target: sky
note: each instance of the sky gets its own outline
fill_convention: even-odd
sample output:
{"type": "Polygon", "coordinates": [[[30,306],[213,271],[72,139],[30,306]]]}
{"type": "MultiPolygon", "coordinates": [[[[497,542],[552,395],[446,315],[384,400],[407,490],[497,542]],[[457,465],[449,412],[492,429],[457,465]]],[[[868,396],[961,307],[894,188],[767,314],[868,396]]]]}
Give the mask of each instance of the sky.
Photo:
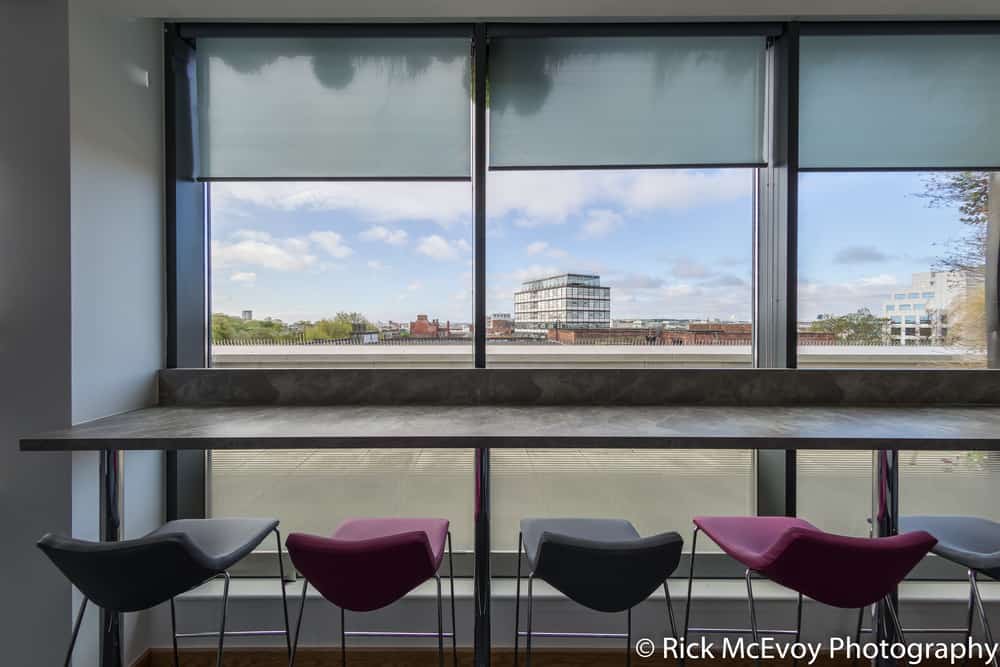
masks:
{"type": "MultiPolygon", "coordinates": [[[[472,191],[467,182],[220,182],[211,184],[212,286],[213,311],[236,315],[249,308],[256,318],[273,317],[290,322],[331,317],[339,311],[356,311],[375,321],[411,321],[419,313],[454,322],[472,321],[472,191]]],[[[680,318],[750,321],[751,308],[753,170],[723,170],[666,170],[489,172],[487,192],[487,312],[512,312],[514,291],[525,281],[564,272],[596,272],[611,289],[613,319],[680,318]]],[[[883,300],[895,287],[908,285],[911,273],[926,271],[964,229],[954,209],[928,207],[920,197],[926,176],[914,173],[813,173],[800,176],[800,319],[807,320],[820,313],[842,314],[866,307],[880,313],[883,300]]]]}

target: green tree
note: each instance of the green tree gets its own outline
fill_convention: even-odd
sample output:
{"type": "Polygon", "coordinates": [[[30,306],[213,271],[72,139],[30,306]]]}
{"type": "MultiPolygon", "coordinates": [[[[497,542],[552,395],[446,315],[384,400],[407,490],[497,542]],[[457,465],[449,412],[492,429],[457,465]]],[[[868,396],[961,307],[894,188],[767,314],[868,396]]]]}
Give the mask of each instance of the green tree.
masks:
{"type": "Polygon", "coordinates": [[[989,215],[990,172],[946,172],[930,174],[924,181],[924,191],[917,196],[926,200],[931,208],[957,208],[962,222],[966,225],[965,232],[960,237],[949,241],[937,263],[937,268],[948,271],[964,271],[982,279],[984,275],[986,255],[986,240],[989,215]]]}
{"type": "Polygon", "coordinates": [[[810,330],[816,332],[833,334],[838,341],[848,344],[859,345],[882,345],[887,344],[886,326],[888,320],[875,316],[867,307],[852,313],[839,316],[828,315],[811,323],[810,330]]]}

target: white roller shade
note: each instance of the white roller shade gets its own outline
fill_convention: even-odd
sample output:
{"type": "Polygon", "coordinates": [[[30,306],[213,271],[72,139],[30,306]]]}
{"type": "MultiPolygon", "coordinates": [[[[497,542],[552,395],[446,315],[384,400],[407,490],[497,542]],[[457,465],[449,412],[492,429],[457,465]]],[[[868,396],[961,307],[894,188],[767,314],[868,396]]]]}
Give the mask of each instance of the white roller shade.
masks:
{"type": "Polygon", "coordinates": [[[457,37],[403,38],[203,38],[197,40],[202,178],[332,178],[343,177],[404,178],[470,178],[470,39],[457,37]]]}
{"type": "Polygon", "coordinates": [[[800,84],[800,167],[816,169],[841,168],[949,168],[1000,167],[1000,35],[972,35],[814,35],[801,37],[800,84]]]}
{"type": "Polygon", "coordinates": [[[763,36],[634,36],[630,37],[512,37],[491,39],[489,59],[490,163],[494,168],[610,166],[754,165],[764,163],[763,118],[765,76],[765,42],[763,36]]]}

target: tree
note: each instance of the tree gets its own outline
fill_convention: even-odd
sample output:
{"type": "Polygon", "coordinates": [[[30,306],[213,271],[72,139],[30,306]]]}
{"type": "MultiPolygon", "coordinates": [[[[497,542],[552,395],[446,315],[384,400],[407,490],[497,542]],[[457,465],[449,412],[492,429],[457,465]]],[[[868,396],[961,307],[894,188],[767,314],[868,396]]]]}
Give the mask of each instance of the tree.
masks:
{"type": "Polygon", "coordinates": [[[949,172],[930,174],[925,180],[923,193],[917,195],[926,200],[931,208],[957,207],[960,214],[960,219],[966,226],[966,233],[950,242],[945,252],[937,261],[937,268],[948,271],[964,271],[980,279],[985,276],[986,240],[989,216],[990,172],[949,172]]]}
{"type": "Polygon", "coordinates": [[[816,332],[833,334],[838,341],[848,344],[859,345],[880,345],[887,344],[886,328],[887,320],[874,315],[866,307],[853,313],[839,316],[828,315],[811,323],[810,330],[816,332]]]}
{"type": "Polygon", "coordinates": [[[969,292],[954,304],[949,314],[950,322],[947,339],[948,343],[974,350],[983,350],[987,349],[985,290],[976,290],[969,292]]]}
{"type": "Polygon", "coordinates": [[[350,336],[353,330],[349,322],[337,318],[333,319],[322,319],[305,327],[305,337],[307,341],[330,340],[335,340],[347,338],[350,336]]]}

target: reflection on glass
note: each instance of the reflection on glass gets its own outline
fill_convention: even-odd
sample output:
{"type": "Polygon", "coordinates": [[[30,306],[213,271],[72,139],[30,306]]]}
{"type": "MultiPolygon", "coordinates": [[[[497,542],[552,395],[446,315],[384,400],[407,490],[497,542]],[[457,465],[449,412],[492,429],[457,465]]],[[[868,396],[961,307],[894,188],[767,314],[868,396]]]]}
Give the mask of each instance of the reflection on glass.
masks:
{"type": "Polygon", "coordinates": [[[450,519],[455,550],[471,550],[473,542],[472,513],[468,508],[473,497],[473,454],[470,450],[444,449],[410,449],[322,450],[243,451],[212,451],[210,471],[210,516],[276,517],[280,520],[283,533],[298,531],[329,536],[340,522],[351,517],[429,517],[450,519]]]}
{"type": "Polygon", "coordinates": [[[796,455],[797,475],[797,514],[822,529],[833,533],[863,537],[869,535],[870,526],[867,519],[871,516],[873,480],[872,475],[873,457],[871,451],[829,451],[799,450],[796,455]]]}
{"type": "Polygon", "coordinates": [[[996,502],[996,491],[1000,476],[1000,456],[997,452],[967,451],[900,451],[900,506],[902,514],[973,515],[1000,521],[1000,510],[996,502]]]}
{"type": "MultiPolygon", "coordinates": [[[[746,515],[754,512],[752,451],[746,450],[626,450],[591,449],[523,450],[498,449],[491,452],[492,540],[495,550],[516,550],[520,519],[527,517],[568,517],[623,518],[632,521],[643,536],[676,530],[689,541],[693,527],[692,518],[697,515],[746,515]]],[[[699,551],[717,550],[710,540],[700,540],[699,551]]]]}

